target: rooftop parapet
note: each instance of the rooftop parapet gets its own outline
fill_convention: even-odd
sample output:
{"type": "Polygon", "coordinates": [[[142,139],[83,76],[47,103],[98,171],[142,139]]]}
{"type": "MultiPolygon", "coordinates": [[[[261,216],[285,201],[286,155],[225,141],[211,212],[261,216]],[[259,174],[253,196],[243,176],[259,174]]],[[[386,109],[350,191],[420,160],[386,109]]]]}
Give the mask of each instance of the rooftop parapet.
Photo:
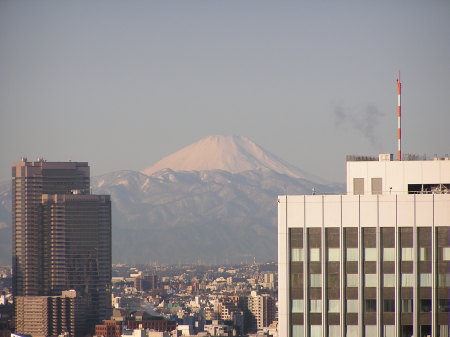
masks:
{"type": "MultiPolygon", "coordinates": [[[[394,154],[379,154],[378,156],[362,155],[346,155],[346,162],[372,161],[394,161],[394,154]]],[[[402,154],[402,161],[427,161],[446,160],[450,160],[448,153],[443,157],[439,156],[435,154],[432,158],[427,157],[425,154],[421,155],[417,154],[402,154]]]]}

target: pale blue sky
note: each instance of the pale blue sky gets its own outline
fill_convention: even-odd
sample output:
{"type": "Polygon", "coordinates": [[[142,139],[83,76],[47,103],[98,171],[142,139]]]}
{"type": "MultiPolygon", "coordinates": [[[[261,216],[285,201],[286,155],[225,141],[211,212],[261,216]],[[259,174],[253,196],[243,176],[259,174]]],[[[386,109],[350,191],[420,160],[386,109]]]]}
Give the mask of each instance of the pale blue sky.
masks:
{"type": "Polygon", "coordinates": [[[31,159],[41,155],[50,161],[74,160],[89,161],[93,175],[124,169],[139,170],[149,166],[161,158],[205,136],[217,134],[246,136],[283,159],[303,169],[334,181],[345,181],[345,154],[373,154],[396,151],[396,78],[398,69],[402,71],[403,93],[403,152],[433,155],[450,153],[450,1],[144,1],[15,1],[1,0],[0,5],[0,181],[10,179],[10,164],[24,155],[31,159]]]}

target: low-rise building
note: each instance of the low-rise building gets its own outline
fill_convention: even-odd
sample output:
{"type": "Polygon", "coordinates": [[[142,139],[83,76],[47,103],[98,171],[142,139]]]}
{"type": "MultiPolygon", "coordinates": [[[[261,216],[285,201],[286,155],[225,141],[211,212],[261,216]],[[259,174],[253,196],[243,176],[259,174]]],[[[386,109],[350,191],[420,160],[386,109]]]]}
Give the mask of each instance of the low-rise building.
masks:
{"type": "Polygon", "coordinates": [[[35,337],[40,337],[55,336],[67,333],[71,336],[77,337],[85,335],[85,319],[86,303],[82,298],[78,297],[76,291],[71,290],[62,292],[61,296],[18,296],[15,298],[16,302],[16,332],[19,334],[29,334],[35,337]]]}

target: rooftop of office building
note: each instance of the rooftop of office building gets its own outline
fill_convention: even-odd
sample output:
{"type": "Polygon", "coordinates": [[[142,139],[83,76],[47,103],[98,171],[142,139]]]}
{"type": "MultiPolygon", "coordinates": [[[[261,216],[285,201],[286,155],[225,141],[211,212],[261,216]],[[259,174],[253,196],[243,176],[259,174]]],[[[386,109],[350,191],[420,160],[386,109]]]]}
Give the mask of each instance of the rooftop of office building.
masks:
{"type": "MultiPolygon", "coordinates": [[[[368,155],[347,155],[346,160],[351,162],[356,161],[356,162],[363,161],[399,161],[394,159],[394,155],[389,153],[387,154],[379,154],[378,156],[368,155]]],[[[402,161],[433,161],[450,160],[448,153],[443,157],[435,154],[433,157],[429,157],[425,154],[421,155],[417,154],[402,154],[402,161]]]]}

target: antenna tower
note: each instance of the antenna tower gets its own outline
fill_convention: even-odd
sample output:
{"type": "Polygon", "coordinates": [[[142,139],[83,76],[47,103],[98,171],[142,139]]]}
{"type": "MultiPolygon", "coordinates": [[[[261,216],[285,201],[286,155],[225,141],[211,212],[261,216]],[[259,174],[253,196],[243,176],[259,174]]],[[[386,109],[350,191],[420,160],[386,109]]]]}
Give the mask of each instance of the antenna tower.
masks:
{"type": "Polygon", "coordinates": [[[399,70],[398,77],[398,78],[396,82],[397,84],[398,98],[398,107],[397,111],[398,115],[398,128],[397,137],[398,145],[397,154],[397,158],[400,162],[402,160],[401,147],[401,85],[400,76],[400,72],[399,70]]]}

